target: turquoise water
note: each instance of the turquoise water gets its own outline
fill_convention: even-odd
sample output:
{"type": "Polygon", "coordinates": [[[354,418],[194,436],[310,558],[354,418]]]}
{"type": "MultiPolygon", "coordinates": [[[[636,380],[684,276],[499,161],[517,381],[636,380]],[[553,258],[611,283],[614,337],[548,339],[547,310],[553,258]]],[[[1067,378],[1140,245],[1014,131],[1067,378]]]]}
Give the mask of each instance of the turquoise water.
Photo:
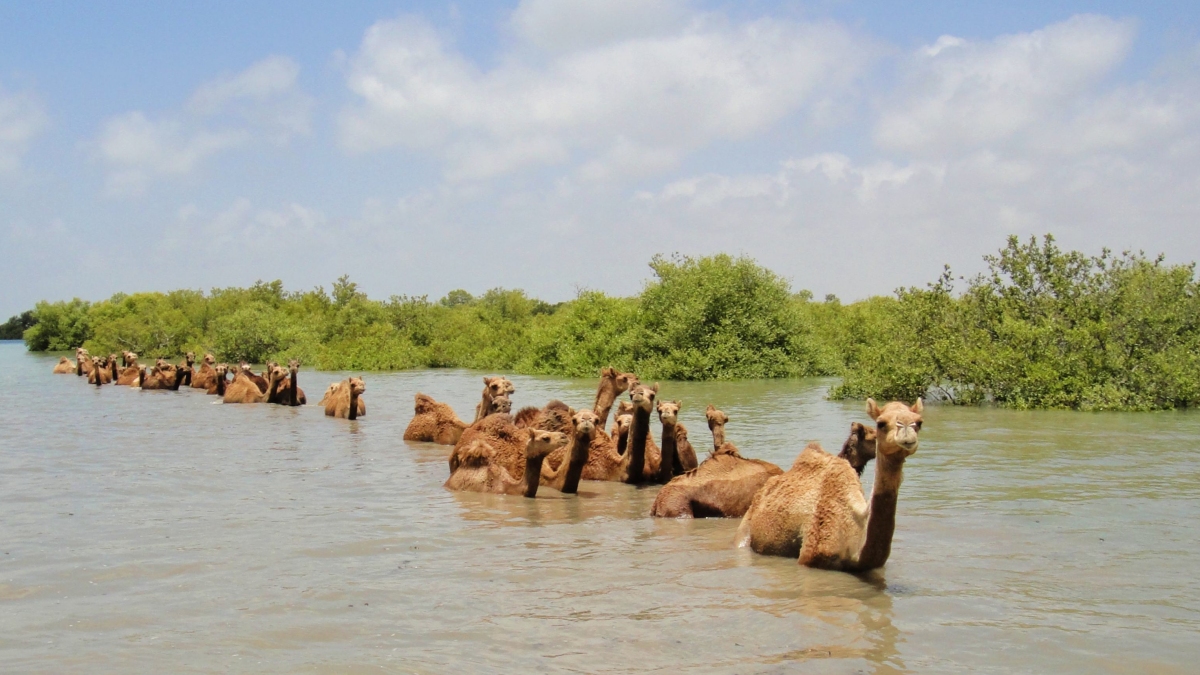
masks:
{"type": "MultiPolygon", "coordinates": [[[[464,417],[474,410],[483,373],[444,370],[365,375],[369,416],[354,422],[326,418],[317,407],[224,406],[197,392],[144,392],[118,387],[91,388],[74,376],[50,375],[55,357],[28,354],[18,342],[0,347],[0,664],[4,673],[302,673],[526,671],[752,673],[1192,673],[1200,656],[1200,415],[1189,413],[1121,414],[928,407],[920,449],[907,466],[892,557],[884,570],[867,578],[801,568],[793,560],[763,557],[733,547],[737,520],[663,521],[646,517],[657,489],[588,482],[574,498],[547,491],[536,499],[445,492],[447,447],[401,441],[417,390],[449,403],[464,417]]],[[[824,401],[828,380],[662,384],[662,397],[683,400],[683,419],[698,450],[708,441],[702,410],[710,401],[730,414],[728,437],[745,453],[787,466],[809,439],[836,451],[853,420],[866,421],[860,404],[824,401]]],[[[513,376],[517,407],[559,397],[575,407],[590,406],[596,382],[513,376]]],[[[301,384],[313,400],[344,373],[301,372],[301,384]]]]}

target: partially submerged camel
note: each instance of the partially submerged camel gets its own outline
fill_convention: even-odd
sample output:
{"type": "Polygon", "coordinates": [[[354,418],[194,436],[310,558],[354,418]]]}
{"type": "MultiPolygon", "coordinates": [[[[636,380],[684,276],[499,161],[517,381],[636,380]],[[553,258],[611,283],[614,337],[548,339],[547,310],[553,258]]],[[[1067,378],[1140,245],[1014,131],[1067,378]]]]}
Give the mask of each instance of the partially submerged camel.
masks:
{"type": "Polygon", "coordinates": [[[141,375],[141,368],[137,361],[137,354],[127,351],[121,356],[125,366],[120,372],[114,384],[125,386],[131,386],[135,385],[140,381],[141,375]]]}
{"type": "Polygon", "coordinates": [[[261,375],[255,374],[252,370],[251,365],[244,361],[239,362],[240,373],[235,374],[235,383],[238,375],[243,375],[258,387],[260,392],[266,393],[269,385],[267,377],[271,371],[270,367],[261,375]]]}
{"type": "Polygon", "coordinates": [[[212,376],[208,378],[208,385],[206,388],[205,393],[209,395],[216,395],[224,398],[227,386],[229,383],[227,379],[228,369],[228,365],[224,363],[219,363],[213,369],[212,376]]]}
{"type": "MultiPolygon", "coordinates": [[[[516,426],[513,416],[503,412],[495,412],[467,428],[449,458],[448,462],[452,476],[457,473],[462,465],[472,463],[479,465],[478,456],[486,446],[487,462],[504,470],[509,476],[540,475],[540,484],[568,493],[576,493],[592,448],[595,430],[595,415],[589,410],[575,412],[567,408],[566,422],[557,430],[516,426]],[[533,475],[524,450],[531,436],[543,433],[561,434],[570,440],[570,445],[559,445],[537,459],[537,473],[533,475]],[[546,460],[553,453],[561,460],[552,467],[546,460]]],[[[499,397],[493,400],[493,406],[506,399],[499,397]]],[[[551,410],[558,410],[557,406],[547,406],[551,410]]]]}
{"type": "Polygon", "coordinates": [[[709,404],[706,414],[715,440],[721,439],[721,444],[695,469],[675,477],[660,490],[651,509],[651,516],[676,518],[741,517],[748,510],[756,493],[770,479],[783,473],[782,469],[770,462],[742,457],[735,445],[726,441],[724,427],[729,417],[709,404]]]}
{"type": "Polygon", "coordinates": [[[215,377],[215,356],[211,353],[206,353],[202,359],[199,367],[193,375],[190,385],[193,388],[203,389],[207,390],[213,386],[215,377]]]}
{"type": "Polygon", "coordinates": [[[194,367],[196,356],[194,352],[190,351],[185,354],[184,360],[179,364],[178,368],[186,368],[186,375],[183,384],[185,386],[191,386],[195,369],[194,367]]]}
{"type": "Polygon", "coordinates": [[[684,429],[684,442],[686,449],[685,454],[681,454],[677,436],[680,426],[678,422],[678,415],[681,405],[680,401],[658,401],[657,410],[662,426],[660,461],[655,481],[665,485],[674,477],[696,468],[697,464],[694,451],[686,439],[686,429],[684,429]]]}
{"type": "Polygon", "coordinates": [[[145,366],[140,367],[138,386],[144,390],[178,390],[190,370],[186,367],[178,368],[159,359],[154,368],[148,372],[145,366]]]}
{"type": "Polygon", "coordinates": [[[100,356],[92,360],[92,369],[87,375],[87,380],[89,384],[94,384],[98,386],[111,383],[114,380],[112,367],[109,366],[109,361],[108,357],[100,356]]]}
{"type": "Polygon", "coordinates": [[[531,498],[535,497],[540,484],[544,457],[551,452],[566,445],[568,437],[564,433],[534,430],[523,430],[526,439],[523,451],[522,470],[518,472],[521,478],[517,480],[499,459],[495,450],[484,438],[477,438],[457,454],[458,462],[452,466],[451,474],[443,486],[449,490],[519,495],[531,498]]]}
{"type": "Polygon", "coordinates": [[[76,364],[63,355],[53,369],[53,374],[69,374],[75,372],[76,368],[76,364]]]}
{"type": "Polygon", "coordinates": [[[415,397],[415,415],[404,432],[403,439],[407,441],[415,441],[430,442],[445,445],[455,445],[468,425],[459,419],[449,404],[438,402],[431,397],[419,392],[415,397]]]}
{"type": "Polygon", "coordinates": [[[895,526],[896,506],[905,460],[917,450],[923,404],[920,398],[911,406],[895,401],[880,408],[872,398],[867,400],[867,412],[877,423],[875,480],[869,503],[864,495],[858,474],[848,461],[824,452],[816,442],[805,448],[789,471],[768,481],[755,497],[738,530],[738,544],[768,555],[797,556],[800,564],[812,567],[853,572],[863,572],[882,567],[888,559],[895,526]]]}
{"type": "Polygon", "coordinates": [[[603,429],[607,422],[613,403],[619,395],[625,392],[634,384],[638,382],[637,376],[632,373],[623,373],[611,367],[606,367],[602,370],[593,410],[597,418],[598,428],[603,429]]]}
{"type": "Polygon", "coordinates": [[[269,377],[266,390],[260,390],[244,363],[232,382],[226,385],[222,401],[227,404],[261,403],[267,402],[277,389],[280,381],[284,378],[283,370],[277,367],[268,373],[269,377]]]}
{"type": "Polygon", "coordinates": [[[482,392],[482,397],[481,401],[476,408],[476,415],[473,421],[477,422],[486,417],[491,409],[491,402],[493,398],[510,395],[516,391],[511,381],[501,375],[496,377],[484,377],[483,379],[485,386],[482,392]]]}
{"type": "Polygon", "coordinates": [[[685,473],[698,467],[698,463],[697,456],[694,449],[689,440],[687,427],[682,422],[677,422],[675,426],[676,451],[677,461],[685,473]]]}
{"type": "MultiPolygon", "coordinates": [[[[329,401],[336,397],[338,393],[346,383],[345,381],[338,381],[330,384],[321,400],[316,404],[320,407],[325,408],[329,401]]],[[[365,399],[359,398],[357,404],[357,417],[364,417],[366,414],[366,408],[365,399]]]]}
{"type": "Polygon", "coordinates": [[[76,349],[76,375],[79,376],[89,375],[93,368],[92,358],[86,349],[80,347],[76,349]]]}
{"type": "Polygon", "coordinates": [[[597,425],[593,430],[593,443],[583,473],[583,479],[622,482],[637,484],[648,482],[658,473],[660,457],[650,457],[649,450],[652,443],[649,432],[650,416],[658,390],[658,385],[648,386],[636,383],[631,390],[633,408],[627,426],[627,450],[623,453],[617,453],[617,443],[604,435],[597,425]],[[596,444],[595,439],[602,437],[602,442],[596,444]]]}
{"type": "Polygon", "coordinates": [[[362,378],[351,377],[341,383],[337,390],[327,400],[325,407],[325,415],[354,421],[359,416],[358,412],[361,396],[365,391],[365,384],[362,378]]]}
{"type": "Polygon", "coordinates": [[[296,359],[290,359],[288,366],[288,376],[280,384],[270,402],[282,405],[295,406],[305,405],[307,401],[306,397],[302,389],[298,387],[298,373],[300,362],[296,359]]]}

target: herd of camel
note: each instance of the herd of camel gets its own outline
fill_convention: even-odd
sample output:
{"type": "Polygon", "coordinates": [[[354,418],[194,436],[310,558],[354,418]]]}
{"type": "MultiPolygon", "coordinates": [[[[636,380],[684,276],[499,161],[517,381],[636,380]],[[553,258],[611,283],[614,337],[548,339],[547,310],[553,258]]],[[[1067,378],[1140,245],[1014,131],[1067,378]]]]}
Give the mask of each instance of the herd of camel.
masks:
{"type": "MultiPolygon", "coordinates": [[[[661,486],[650,512],[656,518],[740,517],[737,544],[762,554],[792,557],[809,567],[861,573],[883,566],[889,557],[904,461],[917,450],[923,404],[919,398],[912,406],[896,400],[881,407],[868,398],[867,413],[875,422],[875,428],[854,422],[839,454],[829,454],[816,442],[807,445],[787,471],[767,461],[744,457],[724,435],[729,416],[709,404],[705,412],[714,447],[704,462],[698,462],[684,425],[678,421],[680,401],[656,401],[659,385],[644,385],[634,374],[603,368],[593,409],[577,410],[557,400],[511,414],[514,385],[505,377],[485,377],[483,393],[472,423],[463,422],[449,406],[421,393],[416,394],[415,415],[405,431],[404,440],[450,445],[448,489],[535,497],[541,485],[574,495],[583,479],[661,486]],[[876,460],[874,485],[868,502],[859,476],[869,461],[876,460]],[[652,412],[657,412],[661,426],[660,445],[655,443],[650,427],[652,412]],[[610,432],[604,430],[616,399],[627,391],[630,399],[619,403],[610,432]]],[[[118,369],[115,355],[94,358],[80,348],[75,363],[63,356],[53,372],[87,375],[89,384],[116,383],[148,389],[178,389],[184,385],[222,396],[225,403],[267,402],[293,406],[306,404],[303,392],[297,385],[298,361],[291,361],[287,370],[273,363],[259,376],[242,362],[231,381],[228,367],[206,354],[198,370],[192,352],[176,367],[160,359],[151,370],[137,364],[137,355],[127,351],[118,369]]],[[[363,379],[354,377],[330,385],[321,403],[327,415],[352,420],[365,415],[363,379]]]]}
{"type": "MultiPolygon", "coordinates": [[[[137,354],[130,351],[122,352],[120,367],[115,354],[92,357],[85,348],[77,348],[75,362],[63,356],[52,370],[56,374],[74,374],[87,377],[88,383],[98,386],[109,384],[136,387],[146,390],[178,390],[182,387],[204,390],[207,394],[220,396],[224,403],[272,403],[291,406],[307,405],[306,395],[298,385],[299,360],[290,360],[287,370],[272,361],[261,374],[254,373],[249,364],[242,362],[234,371],[231,379],[229,366],[223,363],[217,364],[212,354],[206,354],[197,369],[194,352],[188,352],[182,364],[174,365],[160,358],[152,368],[139,364],[137,354]]],[[[365,415],[365,384],[361,378],[352,377],[329,385],[319,405],[323,407],[326,415],[352,420],[365,415]]]]}

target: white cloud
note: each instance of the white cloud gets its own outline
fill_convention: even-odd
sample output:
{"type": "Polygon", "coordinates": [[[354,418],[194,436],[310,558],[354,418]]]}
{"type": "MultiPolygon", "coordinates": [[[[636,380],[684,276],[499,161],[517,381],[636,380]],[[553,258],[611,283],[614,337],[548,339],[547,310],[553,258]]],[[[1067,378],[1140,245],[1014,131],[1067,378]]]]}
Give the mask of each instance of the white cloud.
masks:
{"type": "Polygon", "coordinates": [[[114,196],[141,195],[155,178],[188,175],[206,160],[224,151],[244,146],[258,140],[285,146],[294,136],[309,133],[311,101],[297,86],[298,66],[286,57],[272,56],[237,74],[219,77],[198,87],[182,111],[153,119],[141,111],[131,111],[111,118],[104,123],[93,147],[107,168],[106,192],[114,196]]]}
{"type": "MultiPolygon", "coordinates": [[[[549,165],[579,166],[584,178],[654,175],[676,165],[684,155],[717,141],[748,138],[805,109],[815,109],[848,86],[866,65],[870,48],[837,24],[802,24],[768,18],[734,25],[716,16],[695,15],[683,24],[662,24],[670,31],[647,34],[611,27],[580,39],[589,46],[551,55],[545,61],[506,53],[494,69],[483,71],[446,44],[427,23],[411,18],[380,22],[370,28],[350,66],[347,85],[361,100],[341,112],[340,125],[343,146],[352,151],[369,151],[396,146],[426,151],[443,160],[450,179],[488,178],[525,168],[549,165]]],[[[526,3],[513,15],[524,39],[535,41],[566,15],[558,3],[526,3]]],[[[649,10],[672,15],[674,5],[652,5],[649,10]]],[[[581,17],[595,15],[603,5],[586,5],[581,17]]]]}
{"type": "Polygon", "coordinates": [[[681,27],[688,22],[688,13],[685,3],[678,0],[525,0],[516,8],[510,20],[510,27],[519,38],[530,45],[551,52],[566,52],[590,48],[618,40],[662,34],[681,27]]]}
{"type": "Polygon", "coordinates": [[[46,128],[48,121],[40,100],[32,94],[27,92],[9,94],[0,88],[0,175],[17,171],[31,141],[46,128]]]}

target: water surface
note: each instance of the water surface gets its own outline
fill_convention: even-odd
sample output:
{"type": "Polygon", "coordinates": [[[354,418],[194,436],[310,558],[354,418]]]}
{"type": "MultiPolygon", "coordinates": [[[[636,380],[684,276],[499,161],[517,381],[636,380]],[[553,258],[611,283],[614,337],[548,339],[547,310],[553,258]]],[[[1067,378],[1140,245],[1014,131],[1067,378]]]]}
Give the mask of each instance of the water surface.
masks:
{"type": "MultiPolygon", "coordinates": [[[[1192,673],[1200,656],[1200,416],[1191,413],[1113,414],[928,407],[919,451],[907,465],[891,561],[868,578],[800,568],[794,560],[763,557],[732,547],[737,520],[657,521],[646,516],[657,489],[585,482],[577,498],[545,490],[537,499],[444,492],[448,448],[401,441],[418,390],[450,403],[463,416],[472,413],[482,387],[480,373],[447,370],[366,375],[368,416],[355,422],[329,419],[316,407],[224,406],[198,392],[142,392],[120,387],[91,388],[74,376],[51,376],[55,357],[27,354],[18,342],[0,345],[0,670],[6,673],[208,673],[525,672],[854,673],[1192,673]]],[[[827,380],[663,384],[661,396],[683,401],[683,418],[699,451],[709,440],[702,410],[711,401],[731,415],[728,435],[745,453],[787,466],[809,439],[837,450],[854,420],[867,421],[860,404],[824,401],[827,380]]],[[[559,397],[575,407],[590,406],[596,382],[513,376],[518,407],[559,397]]],[[[343,373],[301,372],[301,384],[312,400],[343,373]]]]}

